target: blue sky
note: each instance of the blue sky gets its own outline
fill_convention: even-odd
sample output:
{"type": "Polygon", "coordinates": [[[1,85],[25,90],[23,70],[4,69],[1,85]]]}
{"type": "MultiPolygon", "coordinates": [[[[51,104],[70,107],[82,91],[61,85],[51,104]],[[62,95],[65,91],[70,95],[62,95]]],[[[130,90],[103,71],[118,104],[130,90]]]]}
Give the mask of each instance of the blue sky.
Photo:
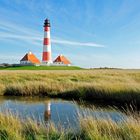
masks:
{"type": "Polygon", "coordinates": [[[13,63],[18,63],[21,58],[26,52],[31,51],[41,60],[42,55],[43,43],[43,23],[45,18],[48,17],[51,22],[52,53],[54,59],[60,54],[64,55],[70,59],[74,65],[77,65],[83,67],[107,67],[130,68],[140,68],[140,0],[23,0],[0,0],[0,63],[4,62],[13,63]]]}

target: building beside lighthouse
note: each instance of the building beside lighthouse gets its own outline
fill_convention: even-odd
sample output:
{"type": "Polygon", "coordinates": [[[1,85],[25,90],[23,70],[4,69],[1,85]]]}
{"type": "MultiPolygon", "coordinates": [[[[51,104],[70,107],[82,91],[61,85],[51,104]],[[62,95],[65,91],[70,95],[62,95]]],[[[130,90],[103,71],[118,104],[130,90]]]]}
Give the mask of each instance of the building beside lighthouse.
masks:
{"type": "Polygon", "coordinates": [[[71,63],[66,57],[61,54],[61,55],[58,56],[53,62],[54,65],[59,65],[66,66],[70,66],[71,64],[71,63]]]}
{"type": "Polygon", "coordinates": [[[23,65],[40,65],[41,64],[39,60],[32,52],[27,52],[29,53],[26,53],[24,57],[20,60],[20,64],[23,65]]]}
{"type": "Polygon", "coordinates": [[[71,63],[66,57],[62,55],[58,55],[56,59],[53,62],[52,57],[51,42],[51,38],[50,31],[51,27],[50,22],[47,18],[44,23],[44,32],[43,47],[42,58],[42,62],[40,62],[40,60],[31,52],[30,52],[26,54],[25,55],[20,61],[20,65],[36,65],[51,66],[70,66],[71,64],[71,63]]]}

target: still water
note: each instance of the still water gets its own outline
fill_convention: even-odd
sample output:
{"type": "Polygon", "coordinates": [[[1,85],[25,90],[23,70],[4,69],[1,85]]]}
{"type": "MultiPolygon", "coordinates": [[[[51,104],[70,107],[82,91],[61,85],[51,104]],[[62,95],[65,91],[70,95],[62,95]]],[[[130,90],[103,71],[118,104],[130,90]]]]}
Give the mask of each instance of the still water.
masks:
{"type": "Polygon", "coordinates": [[[126,117],[126,115],[117,110],[106,107],[103,108],[93,104],[76,102],[72,101],[68,101],[60,99],[36,98],[28,97],[0,97],[0,111],[3,112],[9,112],[13,114],[14,115],[18,115],[21,119],[26,120],[26,118],[31,118],[36,121],[39,122],[43,122],[47,123],[51,121],[52,122],[57,126],[60,125],[64,127],[65,128],[78,126],[79,120],[78,121],[79,115],[79,114],[83,116],[91,115],[99,119],[103,118],[105,119],[109,117],[110,118],[115,121],[123,121],[126,117]]]}

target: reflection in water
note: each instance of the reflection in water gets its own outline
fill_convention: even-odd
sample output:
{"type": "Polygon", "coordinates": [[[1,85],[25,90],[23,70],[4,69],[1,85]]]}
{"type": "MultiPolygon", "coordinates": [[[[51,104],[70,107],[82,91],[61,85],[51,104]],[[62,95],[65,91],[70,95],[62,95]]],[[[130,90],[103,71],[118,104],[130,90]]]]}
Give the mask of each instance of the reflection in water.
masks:
{"type": "Polygon", "coordinates": [[[25,119],[29,117],[34,119],[38,122],[42,121],[45,122],[46,126],[49,126],[50,122],[52,122],[57,126],[61,125],[65,127],[63,128],[73,127],[71,128],[76,128],[76,126],[78,126],[79,121],[78,116],[79,111],[82,115],[82,111],[84,115],[87,114],[91,115],[97,118],[107,118],[108,116],[115,121],[119,121],[124,119],[125,115],[116,110],[106,109],[102,109],[101,111],[100,107],[95,107],[93,110],[93,105],[85,105],[84,103],[80,104],[76,103],[78,102],[67,101],[59,99],[38,98],[29,98],[23,97],[18,98],[18,97],[11,98],[5,97],[7,98],[1,98],[0,96],[0,111],[10,110],[11,113],[15,115],[16,114],[17,114],[23,119],[25,119]]]}
{"type": "Polygon", "coordinates": [[[44,118],[46,124],[50,122],[51,118],[51,102],[50,101],[46,101],[45,104],[44,118]]]}

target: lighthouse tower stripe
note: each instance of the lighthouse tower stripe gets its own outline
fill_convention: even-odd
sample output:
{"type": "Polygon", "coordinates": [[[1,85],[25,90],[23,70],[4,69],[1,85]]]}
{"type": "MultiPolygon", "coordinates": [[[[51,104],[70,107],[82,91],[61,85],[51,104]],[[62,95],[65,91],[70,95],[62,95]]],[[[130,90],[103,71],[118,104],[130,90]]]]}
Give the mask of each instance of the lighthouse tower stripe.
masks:
{"type": "Polygon", "coordinates": [[[43,52],[43,56],[42,60],[45,62],[47,62],[51,61],[51,52],[43,52]]]}
{"type": "Polygon", "coordinates": [[[44,45],[48,45],[49,47],[50,43],[50,39],[48,38],[44,38],[44,45]]]}
{"type": "Polygon", "coordinates": [[[44,29],[44,31],[50,31],[50,27],[49,26],[45,26],[44,29]]]}
{"type": "Polygon", "coordinates": [[[51,47],[48,45],[44,45],[43,50],[43,52],[51,52],[51,47]]]}
{"type": "Polygon", "coordinates": [[[44,34],[44,38],[50,38],[50,31],[46,32],[45,30],[44,34]]]}

